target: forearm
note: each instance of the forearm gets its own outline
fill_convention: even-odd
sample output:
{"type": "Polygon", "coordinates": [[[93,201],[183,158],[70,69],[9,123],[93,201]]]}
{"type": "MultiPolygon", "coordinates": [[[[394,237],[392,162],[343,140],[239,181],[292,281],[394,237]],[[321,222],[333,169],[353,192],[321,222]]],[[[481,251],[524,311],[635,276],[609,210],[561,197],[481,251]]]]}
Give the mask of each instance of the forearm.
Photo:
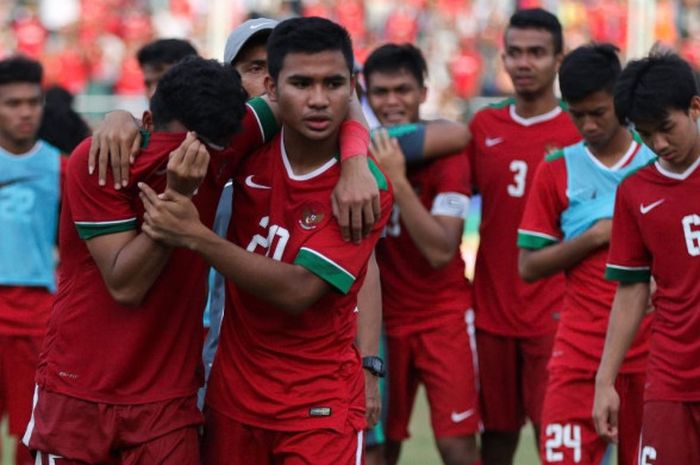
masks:
{"type": "Polygon", "coordinates": [[[600,385],[613,385],[618,372],[627,351],[633,342],[640,324],[646,312],[649,293],[649,283],[621,283],[616,293],[609,319],[604,349],[595,382],[600,385]]]}
{"type": "Polygon", "coordinates": [[[439,268],[448,264],[456,252],[461,240],[461,231],[450,231],[425,208],[410,184],[406,179],[402,178],[394,182],[394,191],[395,201],[399,207],[402,222],[416,246],[432,267],[439,268]]]}
{"type": "Polygon", "coordinates": [[[359,292],[357,305],[359,310],[358,319],[357,344],[362,356],[377,356],[379,353],[379,340],[381,331],[382,315],[381,288],[379,270],[373,253],[369,261],[365,280],[359,292]]]}
{"type": "Polygon", "coordinates": [[[521,249],[519,256],[519,272],[524,281],[530,282],[547,277],[558,272],[565,271],[574,266],[597,249],[606,243],[597,239],[595,235],[588,231],[580,236],[568,241],[563,241],[537,250],[521,249]]]}
{"type": "Polygon", "coordinates": [[[304,268],[300,266],[273,260],[267,257],[249,252],[217,235],[202,225],[190,238],[189,247],[200,254],[212,266],[242,289],[291,314],[299,314],[318,301],[331,288],[325,282],[304,268]]]}
{"type": "Polygon", "coordinates": [[[425,123],[425,138],[423,150],[423,157],[427,159],[443,156],[459,152],[465,148],[471,138],[470,132],[468,126],[463,123],[446,120],[437,120],[425,123]]]}

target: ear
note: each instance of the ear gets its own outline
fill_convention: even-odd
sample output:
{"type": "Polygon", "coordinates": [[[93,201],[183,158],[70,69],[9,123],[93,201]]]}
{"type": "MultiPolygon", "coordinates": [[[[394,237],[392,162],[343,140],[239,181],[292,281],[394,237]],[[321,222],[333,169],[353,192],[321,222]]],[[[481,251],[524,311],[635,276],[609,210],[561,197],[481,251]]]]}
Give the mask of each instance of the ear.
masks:
{"type": "Polygon", "coordinates": [[[358,79],[356,74],[352,74],[350,78],[350,90],[351,88],[350,96],[350,100],[354,99],[352,98],[360,99],[360,95],[358,95],[357,90],[358,79]]]}
{"type": "Polygon", "coordinates": [[[428,90],[427,86],[424,85],[421,89],[420,92],[420,104],[426,103],[425,102],[427,98],[427,94],[428,90]]]}
{"type": "Polygon", "coordinates": [[[154,126],[152,114],[150,111],[146,110],[143,114],[142,119],[142,125],[144,129],[150,132],[154,132],[154,126]]]}
{"type": "Polygon", "coordinates": [[[700,96],[696,95],[694,96],[693,96],[691,100],[689,109],[689,113],[692,119],[696,122],[697,122],[700,117],[700,96]]]}
{"type": "Polygon", "coordinates": [[[267,93],[271,101],[276,102],[278,101],[277,94],[277,86],[275,82],[269,74],[265,76],[264,86],[265,84],[266,93],[267,93]]]}

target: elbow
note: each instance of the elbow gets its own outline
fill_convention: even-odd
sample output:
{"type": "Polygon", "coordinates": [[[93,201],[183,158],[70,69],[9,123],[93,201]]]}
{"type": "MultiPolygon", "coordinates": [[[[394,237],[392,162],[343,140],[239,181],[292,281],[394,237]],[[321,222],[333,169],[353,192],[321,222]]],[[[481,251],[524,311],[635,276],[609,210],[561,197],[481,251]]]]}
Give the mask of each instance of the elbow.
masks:
{"type": "Polygon", "coordinates": [[[453,259],[457,250],[450,248],[449,250],[445,249],[436,249],[431,251],[426,254],[426,258],[429,264],[432,268],[436,270],[441,269],[447,266],[453,259]]]}
{"type": "Polygon", "coordinates": [[[521,258],[518,264],[518,271],[521,278],[527,283],[531,283],[543,277],[535,271],[531,265],[528,260],[524,260],[521,258]]]}
{"type": "Polygon", "coordinates": [[[288,288],[287,291],[279,294],[279,299],[277,303],[277,306],[286,313],[295,316],[301,315],[303,313],[317,302],[322,297],[318,293],[306,286],[301,285],[296,287],[288,288]]]}
{"type": "Polygon", "coordinates": [[[112,297],[119,305],[129,307],[136,307],[142,304],[146,294],[131,289],[125,288],[121,288],[109,287],[108,289],[112,297]]]}

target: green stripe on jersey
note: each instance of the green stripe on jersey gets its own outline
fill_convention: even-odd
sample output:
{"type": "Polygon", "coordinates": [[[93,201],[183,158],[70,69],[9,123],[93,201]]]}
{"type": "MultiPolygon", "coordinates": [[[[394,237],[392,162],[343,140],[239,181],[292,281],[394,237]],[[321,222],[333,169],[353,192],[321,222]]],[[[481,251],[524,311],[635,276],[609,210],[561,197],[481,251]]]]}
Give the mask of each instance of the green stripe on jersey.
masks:
{"type": "Polygon", "coordinates": [[[617,281],[626,283],[647,282],[650,280],[651,276],[650,269],[645,267],[632,268],[628,267],[624,267],[608,264],[605,271],[605,278],[608,280],[617,281]]]}
{"type": "Polygon", "coordinates": [[[545,161],[550,162],[554,161],[560,158],[564,157],[564,153],[563,149],[558,149],[553,152],[545,156],[545,161]]]}
{"type": "Polygon", "coordinates": [[[654,157],[654,158],[650,160],[646,163],[632,170],[625,175],[620,182],[621,182],[632,176],[638,172],[639,171],[655,163],[658,159],[658,157],[654,157]]]}
{"type": "Polygon", "coordinates": [[[301,248],[298,253],[293,263],[302,266],[333,286],[343,294],[347,294],[355,281],[355,277],[334,262],[315,251],[307,248],[301,248]]]}
{"type": "Polygon", "coordinates": [[[260,97],[255,97],[247,102],[248,106],[253,110],[258,121],[265,142],[269,142],[275,136],[279,129],[277,121],[271,109],[265,100],[260,97]]]}
{"type": "Polygon", "coordinates": [[[559,242],[558,240],[549,236],[529,231],[525,231],[519,230],[517,236],[517,246],[526,249],[541,249],[559,242]]]}
{"type": "Polygon", "coordinates": [[[75,222],[75,225],[80,238],[86,240],[99,236],[118,233],[137,229],[137,220],[134,218],[128,220],[105,222],[75,222]]]}
{"type": "Polygon", "coordinates": [[[511,97],[506,99],[505,99],[488,105],[488,108],[497,109],[501,109],[515,103],[515,99],[511,97]]]}
{"type": "Polygon", "coordinates": [[[368,165],[371,172],[374,177],[377,184],[379,190],[388,191],[388,183],[386,178],[383,172],[379,168],[376,163],[372,158],[368,158],[368,165]]]}

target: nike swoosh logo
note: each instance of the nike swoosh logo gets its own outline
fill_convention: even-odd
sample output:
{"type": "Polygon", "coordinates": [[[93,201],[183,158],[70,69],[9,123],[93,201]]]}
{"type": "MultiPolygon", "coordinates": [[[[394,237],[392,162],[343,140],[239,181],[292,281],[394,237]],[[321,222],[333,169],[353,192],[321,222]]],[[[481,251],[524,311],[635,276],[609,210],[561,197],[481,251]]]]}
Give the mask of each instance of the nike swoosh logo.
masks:
{"type": "Polygon", "coordinates": [[[263,23],[261,24],[251,25],[248,27],[252,30],[254,30],[264,26],[270,26],[270,24],[268,23],[263,23]]]}
{"type": "Polygon", "coordinates": [[[640,204],[640,213],[644,215],[646,214],[656,207],[662,204],[665,200],[666,199],[661,199],[657,201],[647,205],[640,204]]]}
{"type": "Polygon", "coordinates": [[[250,187],[252,188],[261,189],[272,189],[270,188],[272,187],[259,184],[258,184],[253,181],[254,175],[249,175],[245,180],[245,184],[250,187]]]}
{"type": "Polygon", "coordinates": [[[487,137],[485,140],[485,145],[488,147],[492,147],[501,143],[504,139],[503,137],[491,138],[487,137]]]}
{"type": "Polygon", "coordinates": [[[474,409],[470,409],[463,412],[456,412],[454,410],[451,414],[451,418],[452,422],[457,423],[461,422],[472,416],[474,413],[474,409]]]}
{"type": "Polygon", "coordinates": [[[11,186],[12,185],[31,180],[33,178],[31,177],[19,177],[21,178],[16,178],[3,181],[0,181],[0,189],[11,186]]]}

